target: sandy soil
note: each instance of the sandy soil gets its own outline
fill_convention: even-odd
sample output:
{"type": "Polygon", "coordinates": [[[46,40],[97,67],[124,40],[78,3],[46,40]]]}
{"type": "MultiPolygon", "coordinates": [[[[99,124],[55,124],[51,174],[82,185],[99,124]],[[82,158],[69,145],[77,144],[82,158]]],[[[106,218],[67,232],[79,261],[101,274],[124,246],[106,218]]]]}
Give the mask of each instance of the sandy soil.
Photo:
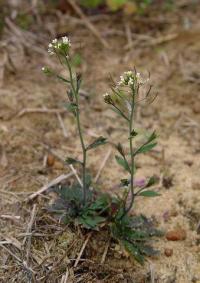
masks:
{"type": "MultiPolygon", "coordinates": [[[[142,71],[150,70],[155,92],[159,95],[152,105],[139,109],[137,115],[137,128],[157,129],[159,136],[159,144],[155,151],[139,160],[138,178],[155,174],[161,178],[159,189],[161,196],[156,199],[141,199],[135,203],[135,211],[153,217],[164,231],[180,228],[184,229],[187,235],[184,241],[171,242],[164,237],[155,242],[154,246],[160,250],[160,256],[148,259],[144,268],[123,256],[111,244],[106,258],[104,267],[92,268],[100,261],[103,249],[107,239],[93,235],[90,241],[90,248],[96,247],[97,255],[92,255],[86,247],[85,258],[94,262],[85,267],[83,262],[74,270],[69,263],[69,282],[144,282],[179,283],[200,282],[200,239],[198,234],[200,222],[200,179],[199,175],[200,159],[200,101],[199,92],[200,88],[199,67],[200,36],[198,19],[200,11],[187,9],[173,14],[163,16],[163,20],[170,23],[164,24],[154,23],[149,24],[130,21],[131,30],[140,34],[149,34],[154,38],[161,38],[165,35],[177,34],[173,40],[165,40],[160,44],[155,42],[145,43],[133,39],[134,47],[125,52],[124,47],[127,43],[126,36],[116,36],[117,31],[124,31],[124,25],[113,16],[106,20],[99,20],[95,24],[102,34],[112,30],[111,35],[105,36],[111,48],[106,51],[83,25],[68,25],[67,32],[76,46],[83,42],[83,47],[77,48],[82,54],[83,62],[79,68],[85,78],[83,88],[88,96],[82,98],[82,113],[86,136],[88,141],[97,135],[102,135],[117,141],[124,133],[124,126],[107,107],[102,100],[102,95],[108,88],[108,78],[110,73],[115,79],[123,72],[135,66],[142,71]],[[173,255],[167,258],[164,253],[166,248],[173,249],[173,255]],[[188,29],[184,24],[183,13],[191,25],[188,29]]],[[[43,166],[44,158],[48,155],[47,146],[63,158],[74,155],[78,157],[80,153],[74,122],[71,116],[66,112],[61,114],[67,133],[65,138],[57,115],[50,113],[26,113],[18,115],[23,109],[34,108],[63,109],[66,98],[64,86],[41,75],[40,68],[49,61],[45,58],[34,54],[24,59],[24,65],[19,67],[15,74],[7,72],[0,93],[0,131],[1,135],[0,146],[0,182],[1,186],[0,213],[1,241],[10,240],[14,246],[14,254],[23,259],[25,251],[17,249],[17,245],[23,242],[27,228],[34,203],[37,203],[37,213],[41,216],[36,225],[45,229],[45,221],[54,221],[50,218],[43,218],[42,205],[44,201],[43,197],[28,205],[22,202],[30,193],[36,191],[44,184],[63,173],[70,172],[59,160],[54,160],[53,165],[47,168],[43,166]],[[4,215],[12,215],[11,219],[6,219],[4,215]]],[[[0,282],[36,282],[27,280],[27,270],[23,271],[18,260],[1,247],[0,282]],[[8,258],[12,259],[7,266],[8,258]]],[[[31,252],[41,258],[47,254],[55,254],[55,258],[49,261],[49,266],[59,260],[58,251],[62,254],[62,237],[70,244],[69,235],[74,238],[74,231],[66,231],[52,240],[51,236],[46,239],[33,239],[33,248],[31,252]]],[[[116,165],[114,159],[114,149],[97,183],[106,190],[117,191],[118,179],[124,177],[124,173],[116,165]]],[[[90,166],[95,177],[104,157],[110,149],[108,145],[91,154],[90,166]]],[[[41,282],[60,282],[62,275],[66,273],[66,260],[62,272],[41,282]]],[[[74,255],[76,257],[84,237],[80,235],[74,255]]],[[[38,271],[42,279],[44,268],[42,264],[38,271]]],[[[45,199],[50,197],[46,194],[45,199]]]]}

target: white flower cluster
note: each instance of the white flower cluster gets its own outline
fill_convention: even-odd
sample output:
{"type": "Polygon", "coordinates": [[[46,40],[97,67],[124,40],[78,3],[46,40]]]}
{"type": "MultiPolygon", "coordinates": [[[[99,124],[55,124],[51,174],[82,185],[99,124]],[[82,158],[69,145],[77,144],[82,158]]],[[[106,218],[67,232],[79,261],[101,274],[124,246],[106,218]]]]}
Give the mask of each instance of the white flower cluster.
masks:
{"type": "Polygon", "coordinates": [[[142,78],[140,73],[136,73],[136,78],[139,85],[141,85],[147,83],[149,80],[149,78],[146,79],[142,78]]]}
{"type": "Polygon", "coordinates": [[[118,85],[123,86],[130,86],[134,85],[134,73],[131,71],[127,71],[126,73],[125,71],[123,76],[120,76],[120,82],[119,80],[118,85]]]}
{"type": "Polygon", "coordinates": [[[142,78],[140,73],[136,73],[135,75],[135,73],[131,71],[126,71],[128,72],[124,72],[124,75],[120,76],[120,81],[118,83],[119,86],[130,86],[130,87],[134,85],[135,81],[136,82],[140,85],[144,84],[149,81],[149,78],[147,79],[142,78]]]}
{"type": "Polygon", "coordinates": [[[61,40],[56,39],[52,40],[53,41],[49,44],[48,49],[48,53],[49,51],[50,55],[52,55],[56,53],[56,51],[63,51],[68,52],[69,48],[71,45],[71,43],[68,37],[65,36],[61,38],[61,40]]]}

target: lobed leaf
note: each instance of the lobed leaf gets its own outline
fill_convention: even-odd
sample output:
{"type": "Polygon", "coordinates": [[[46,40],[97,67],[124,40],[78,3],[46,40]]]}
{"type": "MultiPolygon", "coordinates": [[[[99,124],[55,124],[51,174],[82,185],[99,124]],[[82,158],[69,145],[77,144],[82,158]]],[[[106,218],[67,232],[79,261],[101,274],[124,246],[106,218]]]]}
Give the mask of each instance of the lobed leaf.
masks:
{"type": "Polygon", "coordinates": [[[128,162],[126,161],[127,160],[121,157],[116,155],[115,158],[117,162],[120,166],[124,168],[124,170],[128,171],[130,174],[130,168],[128,162]]]}
{"type": "Polygon", "coordinates": [[[145,153],[149,151],[154,148],[157,144],[156,141],[155,143],[145,144],[142,146],[137,150],[136,151],[134,155],[141,153],[145,153]]]}
{"type": "Polygon", "coordinates": [[[82,215],[78,218],[78,222],[84,226],[85,228],[90,229],[94,229],[98,227],[98,225],[105,221],[105,218],[97,215],[96,216],[92,215],[82,215]]]}
{"type": "Polygon", "coordinates": [[[66,106],[67,110],[75,115],[76,115],[76,110],[77,112],[78,107],[76,103],[67,103],[66,106]]]}
{"type": "Polygon", "coordinates": [[[157,180],[156,179],[153,175],[152,177],[149,178],[151,179],[149,179],[147,184],[146,184],[145,188],[147,188],[155,184],[157,180]]]}

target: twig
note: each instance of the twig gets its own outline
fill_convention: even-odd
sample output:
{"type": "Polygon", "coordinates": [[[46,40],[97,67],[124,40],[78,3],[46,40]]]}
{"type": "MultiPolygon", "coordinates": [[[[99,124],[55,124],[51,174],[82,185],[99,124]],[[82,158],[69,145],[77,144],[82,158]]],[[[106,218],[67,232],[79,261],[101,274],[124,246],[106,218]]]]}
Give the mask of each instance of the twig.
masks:
{"type": "Polygon", "coordinates": [[[47,190],[53,186],[57,185],[58,183],[62,182],[62,181],[67,179],[73,175],[75,174],[72,172],[68,174],[63,174],[57,177],[51,181],[47,184],[45,185],[36,192],[30,195],[26,200],[28,201],[32,200],[43,193],[47,190]]]}
{"type": "Polygon", "coordinates": [[[27,239],[28,242],[27,243],[26,257],[26,259],[27,265],[29,263],[29,259],[31,246],[31,239],[32,235],[31,230],[32,232],[32,227],[34,223],[36,215],[36,207],[37,207],[35,203],[33,206],[32,212],[31,210],[31,216],[29,224],[28,222],[28,226],[26,232],[27,233],[31,233],[30,235],[26,236],[25,237],[23,241],[23,247],[25,244],[27,239]]]}
{"type": "Polygon", "coordinates": [[[98,31],[90,21],[85,15],[82,11],[80,7],[76,4],[76,1],[72,0],[68,0],[69,3],[75,11],[82,19],[83,20],[85,25],[96,37],[104,47],[109,48],[109,46],[107,42],[102,38],[98,31]]]}
{"type": "Polygon", "coordinates": [[[111,154],[112,150],[111,148],[107,153],[103,160],[99,169],[95,177],[94,182],[96,183],[98,180],[103,169],[111,154]]]}
{"type": "Polygon", "coordinates": [[[67,283],[68,278],[69,276],[69,272],[68,267],[65,274],[65,275],[62,276],[61,283],[67,283]]]}
{"type": "Polygon", "coordinates": [[[26,114],[31,113],[42,113],[57,114],[65,113],[67,111],[64,109],[54,109],[38,108],[24,108],[26,109],[22,109],[17,115],[17,117],[21,117],[26,114]]]}
{"type": "Polygon", "coordinates": [[[151,283],[155,283],[155,272],[154,268],[152,264],[150,264],[150,273],[151,279],[151,283]]]}
{"type": "Polygon", "coordinates": [[[89,233],[84,243],[83,244],[83,245],[76,260],[74,264],[74,267],[78,267],[77,266],[83,253],[90,238],[91,238],[92,233],[93,232],[89,233]]]}
{"type": "Polygon", "coordinates": [[[2,240],[1,244],[11,244],[12,245],[18,249],[21,250],[22,245],[21,244],[17,239],[9,235],[10,236],[6,236],[1,234],[1,238],[2,236],[5,240],[4,243],[3,242],[2,240]]]}
{"type": "Polygon", "coordinates": [[[106,256],[107,255],[110,243],[110,239],[106,244],[103,255],[102,254],[101,263],[102,264],[105,262],[106,256]]]}
{"type": "Polygon", "coordinates": [[[125,28],[127,39],[127,46],[132,46],[133,44],[132,37],[131,28],[130,30],[130,25],[127,21],[125,24],[125,28]]]}
{"type": "Polygon", "coordinates": [[[168,42],[177,38],[179,34],[175,33],[176,34],[167,34],[169,35],[159,37],[151,40],[152,41],[147,42],[147,45],[150,46],[158,45],[164,43],[168,42]]]}
{"type": "Polygon", "coordinates": [[[21,217],[17,215],[2,215],[4,214],[0,215],[0,218],[12,220],[20,220],[21,217]]]}
{"type": "Polygon", "coordinates": [[[67,131],[62,118],[60,114],[60,113],[57,112],[57,117],[61,127],[62,128],[64,137],[68,138],[66,137],[68,137],[67,131]]]}

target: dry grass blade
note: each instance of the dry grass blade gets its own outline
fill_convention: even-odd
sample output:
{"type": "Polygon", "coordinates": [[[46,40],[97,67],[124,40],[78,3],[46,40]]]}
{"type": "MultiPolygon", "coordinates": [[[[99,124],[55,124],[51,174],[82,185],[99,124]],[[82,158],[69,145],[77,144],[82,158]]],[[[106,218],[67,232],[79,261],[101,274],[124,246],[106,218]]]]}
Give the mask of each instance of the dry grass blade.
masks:
{"type": "Polygon", "coordinates": [[[69,272],[68,268],[67,267],[66,274],[62,276],[61,283],[67,283],[68,282],[69,272]]]}
{"type": "Polygon", "coordinates": [[[110,243],[110,239],[106,244],[103,255],[102,256],[101,260],[101,264],[104,264],[106,258],[106,254],[107,255],[110,243]]]}
{"type": "Polygon", "coordinates": [[[35,221],[37,211],[36,210],[37,205],[35,204],[34,203],[33,208],[31,212],[31,216],[29,224],[28,222],[28,226],[26,232],[26,233],[30,235],[25,236],[25,237],[23,241],[23,246],[25,246],[27,240],[26,255],[26,261],[28,265],[29,261],[29,257],[30,255],[31,245],[32,227],[35,221]]]}
{"type": "Polygon", "coordinates": [[[15,220],[13,221],[17,220],[20,220],[21,217],[17,215],[6,215],[2,214],[1,216],[0,214],[0,218],[4,219],[15,220]]]}
{"type": "Polygon", "coordinates": [[[81,186],[82,188],[83,186],[83,184],[77,173],[77,172],[73,166],[72,164],[70,165],[69,166],[72,171],[72,172],[76,178],[78,182],[81,186]]]}
{"type": "Polygon", "coordinates": [[[77,267],[78,264],[84,251],[86,247],[88,242],[92,235],[92,233],[89,233],[84,243],[83,244],[83,245],[80,251],[76,260],[74,264],[74,267],[77,267]]]}
{"type": "Polygon", "coordinates": [[[32,113],[38,113],[53,114],[59,114],[64,113],[67,111],[64,109],[54,109],[38,108],[24,108],[26,109],[22,109],[17,115],[17,117],[21,117],[25,115],[25,114],[32,113]]]}
{"type": "Polygon", "coordinates": [[[27,201],[28,201],[32,200],[46,191],[53,186],[54,186],[67,179],[73,175],[75,174],[72,172],[68,174],[63,174],[57,177],[50,182],[46,185],[44,185],[41,189],[34,193],[29,196],[26,200],[27,201]]]}
{"type": "Polygon", "coordinates": [[[61,116],[60,113],[57,112],[57,117],[60,124],[61,128],[63,132],[63,135],[66,139],[68,136],[68,135],[65,125],[61,116]]]}
{"type": "Polygon", "coordinates": [[[111,148],[107,153],[105,157],[102,162],[102,163],[95,177],[94,182],[96,183],[98,180],[102,171],[106,164],[106,163],[108,160],[111,154],[112,150],[111,148]]]}
{"type": "Polygon", "coordinates": [[[125,24],[125,29],[127,40],[127,46],[133,46],[132,35],[130,25],[127,21],[125,24]]]}

